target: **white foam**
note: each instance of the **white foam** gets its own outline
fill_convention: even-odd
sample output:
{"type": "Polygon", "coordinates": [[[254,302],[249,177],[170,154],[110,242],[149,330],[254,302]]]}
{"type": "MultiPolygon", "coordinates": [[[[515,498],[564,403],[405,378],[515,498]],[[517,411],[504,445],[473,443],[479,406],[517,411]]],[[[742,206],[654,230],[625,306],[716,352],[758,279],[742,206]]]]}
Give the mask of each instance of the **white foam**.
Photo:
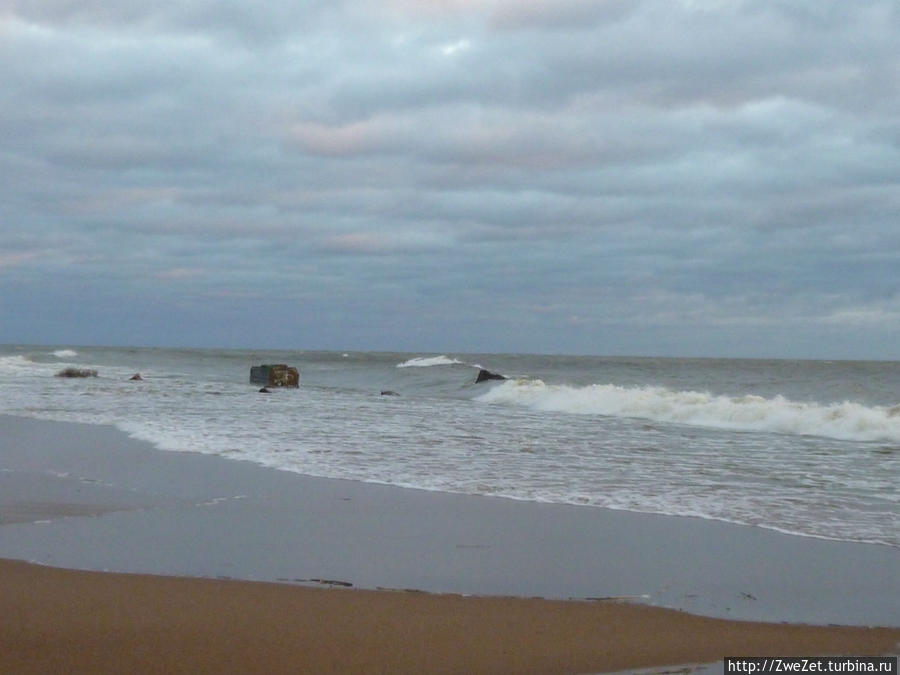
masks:
{"type": "Polygon", "coordinates": [[[416,367],[428,367],[460,364],[465,365],[464,362],[443,355],[434,357],[417,357],[396,365],[397,368],[416,367]]]}
{"type": "Polygon", "coordinates": [[[21,375],[38,370],[45,370],[45,367],[35,363],[25,356],[21,355],[12,355],[8,356],[0,356],[0,374],[21,375]]]}
{"type": "MultiPolygon", "coordinates": [[[[443,491],[701,517],[756,525],[790,533],[898,546],[896,471],[898,440],[871,446],[796,436],[802,434],[853,439],[900,439],[900,407],[881,397],[878,406],[855,403],[797,403],[817,398],[815,393],[796,393],[791,400],[776,395],[719,396],[701,391],[696,377],[666,387],[556,386],[535,380],[510,380],[472,387],[463,375],[473,364],[445,355],[417,356],[399,365],[421,370],[390,375],[398,359],[363,367],[353,387],[331,386],[327,379],[275,397],[258,397],[229,353],[197,377],[195,355],[173,351],[112,352],[96,360],[95,350],[83,348],[77,359],[83,365],[101,364],[105,378],[75,381],[52,377],[62,366],[50,347],[0,355],[0,411],[29,417],[113,425],[164,450],[214,454],[305,474],[443,491]],[[371,395],[397,376],[409,383],[401,406],[387,408],[371,395]],[[157,374],[138,388],[128,381],[138,359],[143,373],[157,374]],[[694,425],[683,427],[642,423],[635,418],[694,425]],[[420,380],[428,387],[426,396],[415,395],[420,380]],[[470,401],[473,393],[500,406],[470,401]],[[259,434],[259,428],[278,428],[279,434],[259,434]],[[723,431],[697,431],[702,425],[723,431]]],[[[883,392],[849,370],[844,391],[876,396],[883,392]]],[[[733,387],[750,394],[737,369],[733,387]]],[[[568,368],[551,376],[562,382],[573,373],[568,368]]],[[[335,371],[349,368],[337,351],[335,371]]],[[[599,383],[615,375],[583,375],[599,383]]],[[[725,375],[711,380],[710,387],[723,386],[725,375]]],[[[353,353],[354,362],[365,363],[366,355],[353,353]]],[[[516,369],[534,372],[526,363],[516,369]]],[[[833,390],[824,379],[821,390],[833,390]]]]}
{"type": "Polygon", "coordinates": [[[732,397],[693,391],[672,391],[663,387],[626,387],[599,384],[582,387],[546,384],[540,380],[510,380],[495,387],[475,399],[483,402],[522,405],[535,410],[638,418],[741,431],[756,431],[828,437],[842,440],[900,442],[900,415],[898,407],[867,406],[853,402],[825,404],[792,401],[781,396],[767,398],[751,395],[732,397]]]}
{"type": "Polygon", "coordinates": [[[57,350],[53,352],[53,356],[60,358],[70,358],[75,357],[79,354],[75,350],[69,349],[60,349],[62,350],[57,350]]]}

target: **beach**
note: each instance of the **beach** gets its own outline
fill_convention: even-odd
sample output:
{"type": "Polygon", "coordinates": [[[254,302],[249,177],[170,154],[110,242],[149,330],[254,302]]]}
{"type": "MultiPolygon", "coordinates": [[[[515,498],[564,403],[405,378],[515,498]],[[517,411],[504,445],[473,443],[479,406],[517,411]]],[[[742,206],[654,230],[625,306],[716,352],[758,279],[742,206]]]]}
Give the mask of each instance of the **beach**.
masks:
{"type": "Polygon", "coordinates": [[[388,673],[698,675],[743,672],[893,672],[900,656],[900,121],[900,1],[518,0],[335,2],[0,0],[4,87],[0,88],[0,586],[0,675],[124,673],[388,673]],[[813,658],[759,667],[735,658],[813,658]]]}
{"type": "Polygon", "coordinates": [[[630,604],[574,602],[508,598],[471,598],[423,593],[299,588],[276,584],[68,571],[6,561],[0,564],[0,587],[5,619],[0,634],[0,665],[4,672],[27,673],[65,672],[252,673],[567,673],[613,671],[667,664],[715,661],[727,655],[876,654],[891,650],[900,636],[900,630],[794,626],[723,621],[630,604]]]}
{"type": "Polygon", "coordinates": [[[792,536],[757,528],[703,520],[415,490],[345,480],[319,479],[214,456],[161,451],[109,427],[0,416],[0,555],[2,562],[2,669],[13,672],[44,672],[63,666],[75,672],[599,672],[678,664],[717,662],[727,655],[896,654],[900,636],[897,548],[792,536]]]}

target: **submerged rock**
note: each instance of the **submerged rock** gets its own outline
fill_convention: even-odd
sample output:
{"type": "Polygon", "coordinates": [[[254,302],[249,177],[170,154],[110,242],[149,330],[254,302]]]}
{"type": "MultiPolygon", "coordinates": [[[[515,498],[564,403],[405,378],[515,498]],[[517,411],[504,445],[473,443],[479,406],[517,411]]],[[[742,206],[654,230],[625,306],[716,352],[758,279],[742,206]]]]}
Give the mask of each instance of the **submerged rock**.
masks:
{"type": "Polygon", "coordinates": [[[394,391],[390,390],[383,390],[379,393],[383,396],[400,396],[400,394],[394,391]]]}
{"type": "Polygon", "coordinates": [[[481,369],[478,374],[476,378],[475,383],[480,383],[489,380],[504,380],[509,379],[502,375],[489,371],[485,369],[481,369]]]}
{"type": "Polygon", "coordinates": [[[265,387],[263,387],[258,390],[258,393],[271,393],[269,389],[265,387]]]}
{"type": "Polygon", "coordinates": [[[140,373],[136,373],[129,378],[130,381],[143,381],[144,378],[142,377],[140,373]]]}
{"type": "Polygon", "coordinates": [[[75,378],[97,377],[98,373],[96,370],[88,369],[82,369],[71,367],[62,370],[56,373],[56,377],[75,378]]]}

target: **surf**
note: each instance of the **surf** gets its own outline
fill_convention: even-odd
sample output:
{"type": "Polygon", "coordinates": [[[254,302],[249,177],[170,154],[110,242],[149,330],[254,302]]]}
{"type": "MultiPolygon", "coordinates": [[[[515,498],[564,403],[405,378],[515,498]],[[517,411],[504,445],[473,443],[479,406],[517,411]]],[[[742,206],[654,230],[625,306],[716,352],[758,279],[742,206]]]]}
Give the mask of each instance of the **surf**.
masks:
{"type": "Polygon", "coordinates": [[[791,400],[780,395],[769,398],[755,395],[729,396],[697,391],[675,391],[659,386],[626,387],[610,384],[597,384],[580,387],[547,384],[540,380],[520,379],[502,382],[474,399],[483,403],[522,406],[537,411],[633,418],[735,431],[762,432],[823,437],[849,441],[876,441],[900,443],[900,406],[868,406],[850,401],[827,404],[791,400]]]}
{"type": "Polygon", "coordinates": [[[443,355],[431,357],[416,357],[403,362],[396,365],[397,368],[422,367],[430,367],[450,365],[471,365],[456,359],[443,355]]]}

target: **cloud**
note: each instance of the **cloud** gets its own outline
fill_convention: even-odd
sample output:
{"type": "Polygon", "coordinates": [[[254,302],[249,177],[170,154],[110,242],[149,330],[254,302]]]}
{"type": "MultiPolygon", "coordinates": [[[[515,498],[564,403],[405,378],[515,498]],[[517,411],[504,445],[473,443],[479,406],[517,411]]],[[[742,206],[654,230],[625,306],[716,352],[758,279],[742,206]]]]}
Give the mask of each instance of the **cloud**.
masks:
{"type": "Polygon", "coordinates": [[[543,29],[566,28],[583,29],[606,23],[622,20],[637,10],[641,0],[506,0],[496,3],[490,22],[499,29],[543,29]]]}
{"type": "Polygon", "coordinates": [[[387,233],[377,232],[356,231],[322,237],[316,245],[319,249],[328,253],[341,255],[345,254],[354,255],[386,255],[391,254],[421,252],[443,248],[447,245],[447,241],[439,235],[425,231],[412,231],[406,232],[396,231],[387,233]]]}
{"type": "Polygon", "coordinates": [[[822,323],[843,326],[878,330],[887,327],[900,328],[900,296],[896,296],[877,303],[869,303],[862,306],[854,302],[849,303],[845,306],[836,309],[829,314],[821,318],[822,323]]]}
{"type": "Polygon", "coordinates": [[[199,268],[183,267],[178,268],[173,268],[161,271],[153,275],[157,279],[167,281],[176,281],[196,278],[205,274],[205,270],[199,268]]]}
{"type": "Polygon", "coordinates": [[[793,2],[464,0],[250,4],[244,0],[178,0],[138,6],[121,0],[6,3],[0,17],[5,86],[0,89],[0,280],[9,302],[28,306],[23,287],[51,303],[74,288],[100,295],[178,300],[237,315],[264,297],[290,298],[302,311],[331,317],[316,345],[350,333],[340,326],[392,318],[381,348],[408,335],[433,342],[409,348],[457,348],[454,339],[479,349],[626,351],[645,327],[658,336],[640,348],[677,352],[705,330],[703,348],[726,350],[745,332],[747,349],[768,341],[785,353],[823,331],[822,351],[853,352],[855,325],[885,336],[896,327],[900,142],[900,90],[883,83],[900,80],[900,11],[891,0],[793,2]]]}
{"type": "Polygon", "coordinates": [[[0,252],[0,268],[9,268],[25,264],[36,258],[38,254],[32,251],[25,252],[0,252]]]}
{"type": "Polygon", "coordinates": [[[467,39],[464,38],[441,46],[439,50],[441,54],[448,57],[470,50],[472,46],[471,42],[467,39]]]}
{"type": "Polygon", "coordinates": [[[380,119],[371,119],[345,124],[329,125],[312,122],[299,121],[291,126],[288,134],[291,141],[303,150],[314,154],[338,156],[366,154],[391,148],[391,137],[395,133],[390,120],[380,119]]]}

